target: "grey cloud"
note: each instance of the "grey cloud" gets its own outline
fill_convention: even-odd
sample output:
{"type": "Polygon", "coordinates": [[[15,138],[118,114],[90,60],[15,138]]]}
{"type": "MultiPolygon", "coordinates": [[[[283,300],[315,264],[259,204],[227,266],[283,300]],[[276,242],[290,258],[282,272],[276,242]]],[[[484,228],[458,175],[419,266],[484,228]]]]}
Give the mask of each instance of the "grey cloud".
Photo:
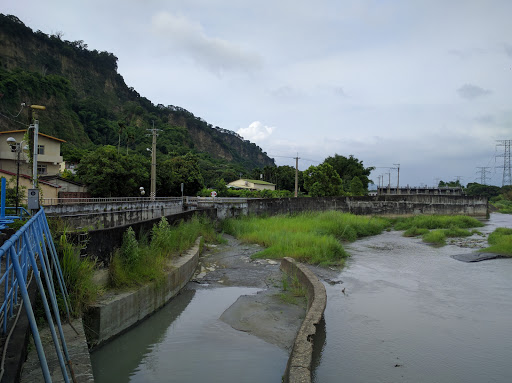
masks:
{"type": "Polygon", "coordinates": [[[207,35],[200,24],[192,21],[181,15],[176,15],[166,12],[160,12],[152,18],[152,27],[155,33],[163,38],[165,42],[172,48],[179,51],[193,59],[200,65],[217,74],[220,74],[227,71],[244,71],[248,72],[260,69],[262,60],[258,54],[244,50],[243,47],[229,41],[207,35]]]}
{"type": "Polygon", "coordinates": [[[458,89],[457,88],[457,93],[458,93],[460,97],[470,100],[472,100],[492,93],[491,91],[472,84],[465,84],[458,89]]]}
{"type": "Polygon", "coordinates": [[[510,44],[505,43],[504,46],[505,52],[508,56],[512,58],[512,45],[510,44]]]}
{"type": "Polygon", "coordinates": [[[494,124],[495,122],[495,117],[489,114],[485,114],[487,115],[482,115],[475,118],[475,122],[476,121],[483,124],[494,124]]]}

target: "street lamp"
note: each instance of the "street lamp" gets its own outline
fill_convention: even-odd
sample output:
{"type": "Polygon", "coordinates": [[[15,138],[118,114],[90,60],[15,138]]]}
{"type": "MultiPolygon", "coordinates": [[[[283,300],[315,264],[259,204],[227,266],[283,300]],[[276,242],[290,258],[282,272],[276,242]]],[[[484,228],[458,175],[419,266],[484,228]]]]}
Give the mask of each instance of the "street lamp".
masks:
{"type": "Polygon", "coordinates": [[[7,143],[11,148],[12,151],[13,149],[16,153],[17,172],[16,173],[16,195],[15,208],[15,212],[16,216],[18,214],[19,198],[19,176],[20,170],[19,172],[20,164],[20,156],[22,149],[22,148],[24,141],[21,141],[19,145],[14,137],[10,137],[6,139],[7,143]]]}

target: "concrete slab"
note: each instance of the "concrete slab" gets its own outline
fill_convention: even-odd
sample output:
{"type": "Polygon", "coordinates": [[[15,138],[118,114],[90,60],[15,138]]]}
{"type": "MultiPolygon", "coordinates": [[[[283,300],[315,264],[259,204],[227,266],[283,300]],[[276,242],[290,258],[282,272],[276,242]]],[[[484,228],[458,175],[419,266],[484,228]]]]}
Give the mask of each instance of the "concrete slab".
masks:
{"type": "MultiPolygon", "coordinates": [[[[72,321],[71,326],[67,323],[63,325],[63,330],[75,377],[77,383],[94,383],[92,368],[88,349],[81,318],[77,318],[72,321]],[[73,330],[77,330],[78,334],[73,330]]],[[[40,328],[40,334],[48,364],[52,380],[54,383],[64,382],[64,380],[51,334],[50,329],[47,325],[46,327],[40,328]]],[[[32,339],[27,359],[23,366],[20,383],[33,383],[44,382],[44,378],[35,346],[32,339]]],[[[68,375],[69,381],[72,381],[70,372],[68,368],[68,375]]]]}

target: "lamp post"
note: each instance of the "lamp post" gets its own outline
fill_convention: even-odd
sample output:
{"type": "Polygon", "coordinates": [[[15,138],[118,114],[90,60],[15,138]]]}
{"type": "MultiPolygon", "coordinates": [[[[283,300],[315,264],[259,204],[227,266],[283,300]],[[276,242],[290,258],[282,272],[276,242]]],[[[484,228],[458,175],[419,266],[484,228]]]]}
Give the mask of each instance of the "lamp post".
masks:
{"type": "MultiPolygon", "coordinates": [[[[37,180],[38,176],[37,169],[38,144],[38,140],[39,122],[36,117],[34,124],[34,135],[33,158],[33,188],[36,189],[37,187],[37,180]]],[[[30,106],[31,110],[45,110],[46,108],[45,106],[37,105],[32,105],[30,106]]]]}
{"type": "Polygon", "coordinates": [[[14,137],[10,137],[6,139],[7,143],[11,148],[11,150],[14,149],[16,153],[17,172],[16,173],[16,195],[15,208],[15,212],[16,216],[18,214],[19,200],[19,176],[20,170],[19,172],[20,164],[20,156],[22,149],[22,148],[24,141],[20,141],[19,146],[15,139],[14,137]]]}

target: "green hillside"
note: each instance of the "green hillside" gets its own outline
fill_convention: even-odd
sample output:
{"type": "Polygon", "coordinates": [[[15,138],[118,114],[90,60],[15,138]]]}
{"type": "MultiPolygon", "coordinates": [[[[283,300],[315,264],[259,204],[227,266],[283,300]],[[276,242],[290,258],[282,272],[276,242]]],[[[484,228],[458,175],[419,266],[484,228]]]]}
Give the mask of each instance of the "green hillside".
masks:
{"type": "Polygon", "coordinates": [[[200,160],[201,170],[206,184],[210,184],[221,178],[229,181],[257,167],[271,166],[275,163],[257,145],[244,140],[234,132],[213,126],[185,109],[174,105],[156,105],[125,84],[123,77],[117,71],[117,58],[113,53],[90,50],[83,41],[65,41],[59,34],[48,35],[40,31],[35,32],[14,16],[0,14],[0,131],[23,129],[29,122],[28,108],[23,108],[19,114],[21,103],[45,105],[47,110],[38,114],[41,132],[66,140],[63,150],[64,159],[79,159],[81,154],[103,145],[120,146],[125,153],[147,155],[146,148],[151,144],[147,129],[154,127],[160,129],[157,144],[159,161],[193,152],[200,160]]]}

